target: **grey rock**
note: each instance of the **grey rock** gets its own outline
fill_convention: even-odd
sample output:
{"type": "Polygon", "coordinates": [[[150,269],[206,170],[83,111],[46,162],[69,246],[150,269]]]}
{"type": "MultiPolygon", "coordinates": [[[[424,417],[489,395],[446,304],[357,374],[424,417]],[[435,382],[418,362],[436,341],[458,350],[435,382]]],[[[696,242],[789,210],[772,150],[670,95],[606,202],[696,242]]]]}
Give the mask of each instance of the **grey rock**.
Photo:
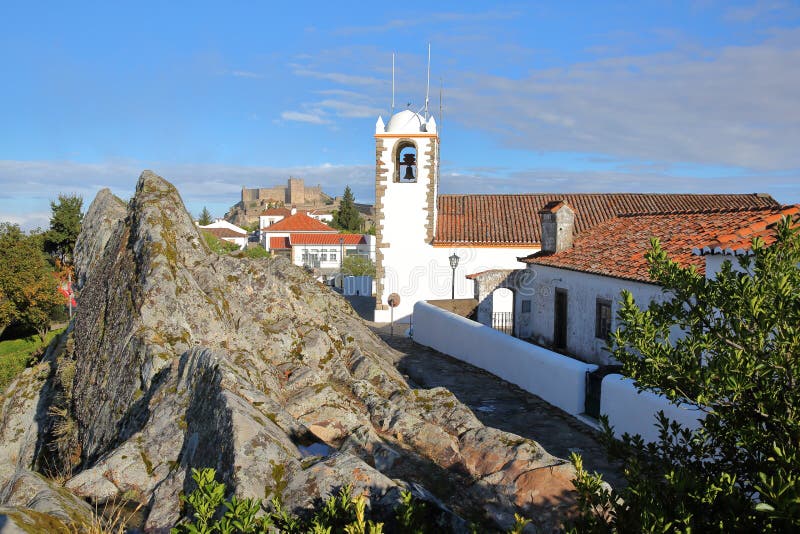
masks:
{"type": "Polygon", "coordinates": [[[107,187],[98,192],[95,198],[89,207],[83,219],[81,232],[76,241],[74,254],[75,258],[75,285],[77,289],[82,288],[90,271],[98,259],[102,256],[103,250],[117,225],[121,223],[127,213],[127,206],[125,202],[112,194],[107,187]]]}
{"type": "MultiPolygon", "coordinates": [[[[390,514],[403,489],[410,489],[439,509],[445,523],[458,532],[466,527],[459,515],[482,516],[496,528],[507,528],[516,511],[532,516],[540,528],[550,531],[574,504],[571,467],[530,441],[484,426],[447,389],[412,390],[394,366],[395,355],[356,315],[348,303],[285,259],[254,260],[211,254],[172,184],[145,170],[123,217],[107,192],[92,204],[89,226],[81,237],[81,273],[86,273],[73,333],[75,376],[69,389],[69,417],[76,424],[75,447],[81,458],[66,486],[76,495],[99,503],[125,494],[146,506],[146,530],[163,530],[179,518],[178,493],[192,491],[191,468],[213,467],[232,493],[242,496],[279,496],[288,509],[301,512],[348,484],[377,510],[390,514]]],[[[16,427],[26,432],[46,401],[29,408],[16,427]]],[[[26,448],[2,434],[0,455],[6,445],[17,451],[26,448]]],[[[32,463],[34,457],[26,452],[21,462],[32,463]]],[[[43,391],[43,382],[29,389],[43,391]]],[[[0,421],[8,417],[5,403],[0,421]]]]}

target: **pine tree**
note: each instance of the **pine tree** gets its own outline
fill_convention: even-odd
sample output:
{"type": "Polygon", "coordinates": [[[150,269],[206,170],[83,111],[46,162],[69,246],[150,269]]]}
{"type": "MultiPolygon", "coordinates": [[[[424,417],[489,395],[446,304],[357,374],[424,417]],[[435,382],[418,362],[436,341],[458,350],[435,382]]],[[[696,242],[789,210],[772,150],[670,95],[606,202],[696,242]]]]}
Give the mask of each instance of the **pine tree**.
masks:
{"type": "Polygon", "coordinates": [[[81,228],[83,215],[81,211],[82,207],[82,197],[74,194],[66,195],[58,194],[58,202],[51,202],[51,211],[50,228],[44,233],[44,250],[56,259],[58,265],[68,267],[72,265],[75,243],[81,228]]]}
{"type": "Polygon", "coordinates": [[[360,231],[362,226],[362,219],[355,205],[355,201],[354,196],[349,186],[347,186],[338,210],[334,214],[333,224],[335,227],[345,231],[354,232],[360,231]]]}
{"type": "Polygon", "coordinates": [[[213,222],[213,218],[207,207],[204,206],[199,216],[198,222],[200,226],[205,226],[210,224],[213,222]]]}

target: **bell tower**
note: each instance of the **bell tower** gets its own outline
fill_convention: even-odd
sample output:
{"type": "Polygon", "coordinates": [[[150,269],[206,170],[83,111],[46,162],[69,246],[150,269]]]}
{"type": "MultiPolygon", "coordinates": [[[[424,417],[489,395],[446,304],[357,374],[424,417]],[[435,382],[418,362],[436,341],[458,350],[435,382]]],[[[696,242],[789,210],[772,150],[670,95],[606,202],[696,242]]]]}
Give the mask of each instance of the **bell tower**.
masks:
{"type": "Polygon", "coordinates": [[[388,322],[390,314],[387,298],[392,293],[400,294],[400,304],[395,310],[394,319],[401,319],[411,314],[420,282],[419,269],[425,267],[435,233],[439,159],[439,139],[435,120],[408,109],[392,115],[387,125],[380,116],[376,124],[375,138],[376,142],[376,297],[375,322],[388,322]]]}

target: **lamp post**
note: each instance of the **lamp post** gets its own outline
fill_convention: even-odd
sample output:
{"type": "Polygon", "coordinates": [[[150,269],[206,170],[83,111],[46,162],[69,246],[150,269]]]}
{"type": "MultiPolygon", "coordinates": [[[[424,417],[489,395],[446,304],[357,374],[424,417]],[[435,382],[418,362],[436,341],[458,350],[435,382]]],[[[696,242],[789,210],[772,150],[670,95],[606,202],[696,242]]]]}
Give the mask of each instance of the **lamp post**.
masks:
{"type": "Polygon", "coordinates": [[[454,300],[455,278],[455,271],[458,265],[460,259],[457,254],[453,253],[449,258],[450,265],[452,270],[452,275],[451,296],[451,300],[454,300]]]}
{"type": "Polygon", "coordinates": [[[344,292],[344,285],[343,278],[344,276],[342,271],[343,269],[343,250],[344,238],[340,236],[339,240],[340,248],[340,277],[342,285],[342,292],[344,292]]]}

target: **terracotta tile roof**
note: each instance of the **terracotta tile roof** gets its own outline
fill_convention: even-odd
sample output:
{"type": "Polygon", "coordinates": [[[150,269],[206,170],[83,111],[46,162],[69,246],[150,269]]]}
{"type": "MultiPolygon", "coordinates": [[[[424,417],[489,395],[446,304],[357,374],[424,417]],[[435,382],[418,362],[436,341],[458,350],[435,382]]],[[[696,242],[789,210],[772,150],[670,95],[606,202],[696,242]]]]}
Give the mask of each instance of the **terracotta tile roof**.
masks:
{"type": "Polygon", "coordinates": [[[439,195],[435,243],[442,244],[507,245],[538,245],[540,241],[540,220],[539,211],[552,202],[565,201],[576,211],[576,229],[578,234],[602,222],[624,213],[652,213],[659,212],[779,206],[770,195],[754,194],[656,194],[611,193],[607,194],[524,194],[502,195],[439,195]]]}
{"type": "Polygon", "coordinates": [[[299,212],[294,215],[289,216],[279,221],[268,227],[262,229],[263,232],[326,232],[335,233],[338,231],[331,227],[313,218],[302,212],[299,212]]]}
{"type": "Polygon", "coordinates": [[[777,213],[772,213],[759,220],[731,229],[725,233],[717,236],[711,241],[693,250],[694,254],[744,254],[751,250],[752,239],[758,237],[768,246],[776,240],[776,224],[785,217],[790,217],[792,226],[800,226],[800,204],[790,206],[786,206],[777,213]]]}
{"type": "Polygon", "coordinates": [[[694,265],[701,273],[705,270],[705,259],[691,252],[700,243],[709,243],[718,236],[734,228],[752,225],[780,214],[783,208],[779,207],[695,211],[649,214],[632,214],[615,217],[587,230],[576,238],[572,248],[553,254],[545,254],[538,252],[520,260],[525,263],[543,265],[619,278],[653,283],[649,276],[645,253],[649,250],[651,237],[658,237],[667,254],[683,266],[694,265]]]}
{"type": "Polygon", "coordinates": [[[270,250],[290,249],[291,247],[290,241],[288,237],[270,237],[269,246],[270,250]]]}
{"type": "Polygon", "coordinates": [[[343,244],[348,245],[366,244],[365,236],[360,234],[342,234],[306,233],[291,233],[290,240],[292,245],[340,245],[339,238],[344,240],[343,244]]]}
{"type": "Polygon", "coordinates": [[[202,230],[211,234],[218,238],[243,238],[247,237],[247,233],[239,233],[232,229],[223,227],[221,228],[201,228],[202,230]]]}

